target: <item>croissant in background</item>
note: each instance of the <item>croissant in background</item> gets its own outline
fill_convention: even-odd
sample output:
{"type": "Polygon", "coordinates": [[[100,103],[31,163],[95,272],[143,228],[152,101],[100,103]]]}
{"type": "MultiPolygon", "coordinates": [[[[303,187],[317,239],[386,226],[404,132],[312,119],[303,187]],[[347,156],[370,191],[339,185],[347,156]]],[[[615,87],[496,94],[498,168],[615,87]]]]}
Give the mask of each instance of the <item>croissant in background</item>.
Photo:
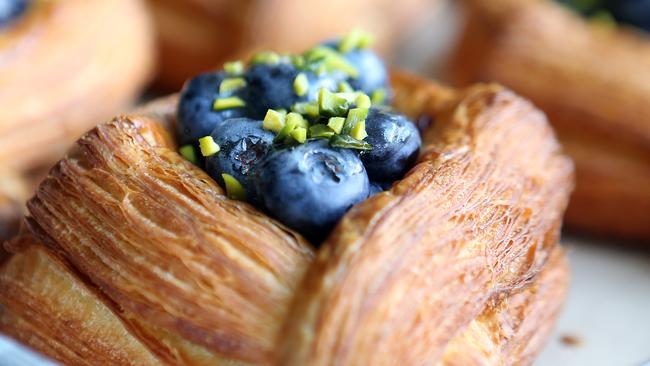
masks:
{"type": "Polygon", "coordinates": [[[333,35],[348,33],[352,28],[360,27],[376,35],[381,42],[376,46],[385,51],[393,47],[408,30],[413,28],[423,16],[436,7],[440,0],[403,0],[399,2],[388,0],[314,0],[310,1],[296,0],[241,0],[237,1],[219,0],[148,0],[156,23],[159,41],[160,72],[158,76],[158,86],[175,91],[190,77],[257,49],[273,49],[290,52],[301,50],[333,35]]]}
{"type": "Polygon", "coordinates": [[[108,118],[135,100],[149,78],[153,62],[153,41],[151,25],[143,3],[138,0],[63,0],[59,1],[39,0],[16,0],[6,5],[25,12],[5,24],[0,20],[0,167],[20,171],[51,163],[60,157],[81,134],[101,120],[108,118]]]}
{"type": "Polygon", "coordinates": [[[460,92],[400,73],[393,80],[395,108],[414,119],[434,121],[423,135],[424,145],[418,164],[388,191],[371,197],[351,209],[317,251],[298,234],[241,201],[230,200],[207,174],[181,157],[168,131],[173,122],[176,96],[160,100],[132,115],[118,117],[89,131],[43,181],[29,204],[28,230],[5,245],[14,254],[0,267],[0,330],[65,364],[198,365],[218,364],[259,365],[530,364],[548,337],[564,298],[569,270],[558,242],[561,220],[572,186],[572,165],[562,152],[543,114],[528,102],[500,86],[483,84],[460,92]]]}
{"type": "Polygon", "coordinates": [[[594,233],[650,241],[650,123],[650,37],[623,26],[614,29],[592,24],[553,1],[529,0],[524,1],[504,0],[483,1],[465,0],[467,23],[459,48],[450,63],[454,80],[460,84],[470,84],[477,81],[498,81],[529,97],[547,113],[568,153],[576,162],[577,186],[567,211],[566,222],[570,227],[594,233]]]}

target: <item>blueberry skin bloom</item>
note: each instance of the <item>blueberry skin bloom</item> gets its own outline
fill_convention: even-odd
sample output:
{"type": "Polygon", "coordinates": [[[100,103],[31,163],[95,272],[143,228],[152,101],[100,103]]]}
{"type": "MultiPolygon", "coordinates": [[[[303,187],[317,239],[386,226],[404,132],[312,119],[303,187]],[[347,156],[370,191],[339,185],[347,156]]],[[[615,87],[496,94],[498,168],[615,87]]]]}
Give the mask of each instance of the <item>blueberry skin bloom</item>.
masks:
{"type": "Polygon", "coordinates": [[[30,4],[30,0],[0,0],[0,28],[1,28],[7,25],[13,20],[14,20],[23,14],[27,9],[30,4]]]}
{"type": "MultiPolygon", "coordinates": [[[[199,138],[210,135],[212,131],[227,119],[232,118],[244,117],[247,113],[246,108],[241,107],[224,109],[218,111],[214,110],[213,106],[216,99],[220,97],[219,92],[219,88],[223,80],[232,77],[223,72],[209,72],[198,75],[187,82],[181,92],[178,109],[177,118],[177,132],[180,144],[183,145],[192,143],[195,144],[199,138]]],[[[234,93],[234,96],[243,97],[244,89],[234,93]]]]}
{"type": "Polygon", "coordinates": [[[263,206],[275,217],[288,226],[296,230],[315,243],[319,243],[324,238],[351,206],[366,199],[369,193],[369,180],[363,165],[356,153],[348,149],[331,148],[326,140],[317,140],[308,142],[294,147],[271,152],[257,168],[255,181],[263,206]]]}
{"type": "Polygon", "coordinates": [[[258,119],[263,119],[268,109],[284,109],[289,110],[294,103],[299,99],[294,90],[293,84],[295,79],[299,72],[294,65],[286,62],[282,62],[275,64],[256,64],[250,67],[246,75],[247,84],[249,89],[248,102],[252,113],[250,117],[258,119]]]}
{"type": "Polygon", "coordinates": [[[344,58],[357,70],[358,75],[348,80],[351,87],[356,90],[360,90],[369,95],[374,91],[378,89],[388,89],[388,72],[386,67],[382,61],[373,51],[366,49],[357,49],[343,54],[344,58]]]}
{"type": "Polygon", "coordinates": [[[611,12],[617,21],[629,24],[640,28],[646,31],[650,31],[650,0],[609,0],[607,3],[607,7],[611,12]]]}
{"type": "Polygon", "coordinates": [[[371,181],[392,182],[402,178],[415,162],[418,156],[421,143],[421,138],[415,125],[403,115],[388,111],[371,108],[366,121],[366,131],[368,135],[365,140],[373,146],[372,150],[366,151],[360,155],[371,181]]]}
{"type": "Polygon", "coordinates": [[[220,151],[206,158],[206,172],[223,187],[225,187],[222,175],[224,173],[231,175],[243,186],[246,191],[247,201],[254,203],[257,199],[255,188],[253,184],[252,173],[255,167],[267,153],[272,145],[274,136],[272,132],[262,129],[262,121],[244,118],[226,120],[222,125],[215,129],[211,135],[213,139],[220,147],[220,151]]]}

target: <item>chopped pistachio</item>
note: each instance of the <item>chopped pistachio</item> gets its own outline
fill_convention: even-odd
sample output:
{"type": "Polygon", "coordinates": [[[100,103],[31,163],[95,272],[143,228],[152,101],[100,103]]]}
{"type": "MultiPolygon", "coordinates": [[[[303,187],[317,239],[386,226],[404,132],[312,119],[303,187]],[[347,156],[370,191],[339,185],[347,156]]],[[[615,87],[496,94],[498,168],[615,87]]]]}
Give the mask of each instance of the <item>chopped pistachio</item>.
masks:
{"type": "Polygon", "coordinates": [[[281,59],[280,55],[276,54],[278,53],[267,51],[263,51],[265,52],[260,52],[254,55],[251,62],[254,64],[268,64],[275,65],[279,63],[280,63],[281,59]]]}
{"type": "Polygon", "coordinates": [[[352,31],[342,38],[340,42],[338,47],[341,52],[345,53],[361,48],[366,48],[372,45],[373,40],[372,35],[357,29],[352,31]]]}
{"type": "Polygon", "coordinates": [[[309,129],[309,136],[312,138],[323,138],[328,139],[335,135],[335,131],[326,125],[322,124],[318,124],[311,126],[309,129]]]}
{"type": "Polygon", "coordinates": [[[221,110],[233,108],[243,107],[246,105],[245,101],[238,97],[234,96],[233,97],[217,98],[213,105],[213,110],[221,110]]]}
{"type": "Polygon", "coordinates": [[[338,91],[341,92],[354,92],[354,90],[350,85],[349,83],[345,81],[341,81],[338,85],[338,91]]]}
{"type": "Polygon", "coordinates": [[[354,127],[361,121],[363,121],[367,118],[368,112],[368,108],[354,108],[350,109],[343,127],[342,133],[349,134],[354,127]]]}
{"type": "Polygon", "coordinates": [[[306,75],[306,74],[301,72],[295,77],[293,85],[295,93],[299,96],[303,96],[308,92],[309,86],[309,81],[306,75]]]}
{"type": "Polygon", "coordinates": [[[301,55],[292,55],[290,56],[291,62],[296,68],[303,68],[305,65],[305,58],[301,55]]]}
{"type": "Polygon", "coordinates": [[[318,66],[315,71],[318,75],[327,72],[340,71],[352,77],[358,76],[358,70],[351,64],[339,53],[335,50],[324,46],[316,46],[305,53],[304,57],[309,64],[318,66]]]}
{"type": "Polygon", "coordinates": [[[246,82],[244,78],[240,77],[236,77],[238,78],[230,78],[224,79],[221,83],[219,87],[219,93],[229,93],[240,89],[246,86],[246,82]]]}
{"type": "Polygon", "coordinates": [[[344,148],[349,148],[361,150],[371,150],[373,146],[364,141],[357,140],[352,137],[348,135],[333,135],[329,141],[331,146],[335,147],[344,148]]]}
{"type": "Polygon", "coordinates": [[[226,192],[228,198],[243,201],[246,199],[246,191],[238,180],[231,175],[223,173],[222,178],[225,184],[226,192]]]}
{"type": "Polygon", "coordinates": [[[307,115],[311,117],[318,117],[319,115],[319,108],[317,103],[315,102],[298,102],[300,103],[296,103],[291,107],[292,111],[300,114],[307,115]]]}
{"type": "Polygon", "coordinates": [[[278,134],[282,130],[285,124],[285,114],[281,112],[271,109],[269,109],[266,114],[263,121],[262,125],[263,129],[272,131],[278,134]]]}
{"type": "Polygon", "coordinates": [[[298,113],[292,112],[287,114],[286,119],[287,123],[295,124],[298,127],[308,128],[309,124],[307,120],[300,114],[298,113]]]}
{"type": "Polygon", "coordinates": [[[189,144],[183,146],[179,148],[179,153],[187,160],[195,164],[198,162],[195,149],[193,145],[189,144]]]}
{"type": "Polygon", "coordinates": [[[211,136],[204,136],[206,137],[199,138],[199,145],[201,152],[201,154],[205,157],[207,157],[215,154],[220,151],[220,147],[214,140],[211,136]]]}
{"type": "Polygon", "coordinates": [[[327,126],[331,128],[335,133],[340,134],[341,132],[346,119],[342,117],[330,117],[328,121],[328,122],[327,126]]]}
{"type": "Polygon", "coordinates": [[[369,96],[364,93],[359,93],[356,98],[355,101],[355,105],[359,108],[370,108],[372,104],[371,99],[369,96]]]}
{"type": "Polygon", "coordinates": [[[366,130],[365,124],[365,120],[360,120],[362,121],[357,122],[350,132],[350,136],[359,141],[363,140],[368,136],[366,130]]]}
{"type": "Polygon", "coordinates": [[[286,118],[285,123],[282,129],[279,131],[274,140],[274,142],[281,142],[285,140],[297,126],[298,122],[298,118],[286,118]]]}
{"type": "Polygon", "coordinates": [[[378,105],[383,104],[385,103],[386,95],[386,90],[382,88],[380,88],[374,90],[371,95],[371,101],[373,105],[378,105]]]}
{"type": "Polygon", "coordinates": [[[304,127],[296,127],[290,134],[293,139],[299,143],[303,144],[306,140],[307,133],[307,129],[304,127]]]}
{"type": "Polygon", "coordinates": [[[325,88],[321,88],[319,92],[318,100],[319,112],[320,115],[329,116],[344,116],[347,112],[350,106],[350,102],[344,98],[338,95],[341,93],[333,93],[325,88]]]}
{"type": "Polygon", "coordinates": [[[234,61],[230,62],[226,62],[224,65],[224,70],[225,70],[227,74],[235,76],[242,75],[244,72],[244,66],[243,62],[239,61],[234,61]]]}

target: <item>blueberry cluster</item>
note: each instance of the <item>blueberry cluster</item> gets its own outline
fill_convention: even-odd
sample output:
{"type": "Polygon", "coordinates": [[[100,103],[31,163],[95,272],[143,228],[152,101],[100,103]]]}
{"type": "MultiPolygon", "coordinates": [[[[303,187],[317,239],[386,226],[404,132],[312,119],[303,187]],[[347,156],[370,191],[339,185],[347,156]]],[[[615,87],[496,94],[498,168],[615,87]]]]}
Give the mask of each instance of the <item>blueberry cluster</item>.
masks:
{"type": "Polygon", "coordinates": [[[316,243],[321,241],[349,208],[373,194],[384,190],[394,181],[401,178],[413,164],[419,152],[421,141],[417,128],[410,120],[386,107],[384,103],[389,93],[387,71],[380,59],[368,48],[369,38],[364,33],[354,32],[340,40],[319,45],[300,55],[282,55],[266,52],[255,55],[247,68],[241,62],[227,63],[223,71],[201,74],[187,82],[181,93],[177,118],[177,131],[183,156],[204,168],[226,191],[229,197],[247,201],[259,207],[316,243]]]}
{"type": "Polygon", "coordinates": [[[645,31],[650,31],[650,0],[558,0],[574,9],[580,13],[588,17],[611,22],[618,22],[631,25],[639,28],[645,31]]]}
{"type": "Polygon", "coordinates": [[[0,29],[10,24],[14,20],[22,15],[26,11],[29,6],[30,0],[0,0],[0,29]]]}

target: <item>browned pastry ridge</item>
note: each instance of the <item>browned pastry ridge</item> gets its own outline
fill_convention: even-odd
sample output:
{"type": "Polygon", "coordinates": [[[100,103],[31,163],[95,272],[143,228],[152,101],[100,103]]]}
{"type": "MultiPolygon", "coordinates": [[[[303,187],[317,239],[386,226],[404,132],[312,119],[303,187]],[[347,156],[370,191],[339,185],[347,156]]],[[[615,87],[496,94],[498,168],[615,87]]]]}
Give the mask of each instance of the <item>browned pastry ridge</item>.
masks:
{"type": "Polygon", "coordinates": [[[143,3],[139,0],[33,0],[25,15],[0,33],[0,168],[20,170],[30,169],[43,164],[52,165],[83,132],[125,108],[137,98],[142,88],[149,78],[153,62],[153,39],[151,25],[143,3]]]}
{"type": "Polygon", "coordinates": [[[567,226],[595,233],[650,241],[650,37],[623,27],[613,29],[589,23],[553,1],[529,0],[496,0],[492,1],[466,0],[467,22],[465,31],[457,51],[450,63],[453,77],[459,84],[470,84],[477,81],[497,81],[530,98],[546,112],[566,150],[576,163],[577,186],[567,211],[567,226]]]}
{"type": "Polygon", "coordinates": [[[376,45],[381,49],[387,49],[399,42],[399,36],[418,23],[419,19],[435,6],[440,0],[402,0],[398,2],[390,0],[237,0],[148,0],[152,10],[159,35],[160,62],[161,62],[158,85],[176,91],[186,79],[196,74],[213,68],[232,58],[247,54],[253,49],[275,49],[288,52],[299,52],[333,35],[343,35],[357,26],[373,33],[383,43],[376,45]]]}
{"type": "Polygon", "coordinates": [[[536,356],[552,328],[566,291],[568,271],[558,240],[562,217],[572,185],[572,164],[563,154],[543,114],[526,101],[497,85],[485,85],[458,92],[400,73],[394,81],[396,108],[412,117],[424,117],[435,120],[424,136],[424,151],[417,165],[388,191],[374,196],[352,208],[317,252],[297,234],[244,203],[227,199],[221,188],[202,171],[181,158],[163,126],[172,123],[173,96],[141,111],[146,115],[121,116],[90,131],[50,173],[28,204],[31,216],[27,221],[30,230],[6,245],[14,254],[0,269],[0,330],[66,364],[202,364],[309,365],[480,364],[529,364],[536,356]]]}

